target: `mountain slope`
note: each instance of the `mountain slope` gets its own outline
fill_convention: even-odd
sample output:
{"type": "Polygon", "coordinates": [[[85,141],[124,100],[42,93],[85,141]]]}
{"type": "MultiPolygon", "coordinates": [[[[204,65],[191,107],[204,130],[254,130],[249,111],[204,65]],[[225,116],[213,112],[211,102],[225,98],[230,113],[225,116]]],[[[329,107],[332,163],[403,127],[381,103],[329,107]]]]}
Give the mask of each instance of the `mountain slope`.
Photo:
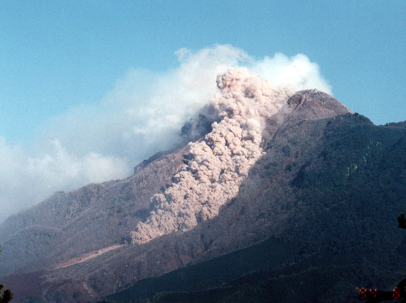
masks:
{"type": "MultiPolygon", "coordinates": [[[[107,301],[135,302],[134,298],[155,298],[150,302],[208,302],[207,297],[212,302],[326,302],[358,302],[356,287],[376,288],[390,291],[406,274],[406,270],[401,267],[406,257],[404,250],[406,235],[397,228],[396,215],[404,210],[406,193],[406,164],[404,160],[406,128],[400,124],[377,127],[364,117],[357,115],[345,115],[326,120],[304,122],[301,126],[317,136],[302,137],[308,139],[320,138],[305,161],[300,156],[302,149],[296,149],[304,141],[281,130],[280,135],[285,137],[285,159],[289,159],[289,155],[297,155],[292,162],[281,161],[285,169],[277,169],[277,163],[267,161],[278,157],[270,152],[252,170],[250,175],[270,173],[280,179],[288,176],[290,189],[295,197],[288,205],[280,201],[280,207],[292,208],[296,211],[284,221],[284,231],[278,230],[279,234],[274,233],[279,240],[270,239],[260,244],[178,270],[156,279],[142,280],[126,290],[108,297],[107,301]],[[269,164],[273,164],[275,172],[271,173],[269,164]],[[312,132],[323,129],[322,135],[312,132]],[[262,257],[259,265],[257,255],[262,257]]],[[[269,195],[259,195],[254,197],[257,205],[271,200],[274,207],[279,203],[269,195]]],[[[279,139],[275,137],[269,143],[270,149],[283,150],[277,146],[279,139]]],[[[248,215],[250,202],[246,204],[245,214],[239,217],[238,224],[248,215]]],[[[274,208],[268,220],[274,219],[277,212],[274,208]]],[[[227,216],[226,210],[218,218],[227,216]]]]}
{"type": "Polygon", "coordinates": [[[37,270],[46,267],[51,268],[59,263],[92,251],[116,244],[122,244],[124,239],[140,220],[145,219],[149,212],[150,202],[150,197],[171,182],[172,175],[179,169],[183,159],[184,149],[180,149],[156,159],[146,167],[135,175],[125,180],[119,180],[98,184],[91,184],[75,191],[69,193],[59,192],[44,202],[7,220],[0,229],[0,242],[3,248],[3,253],[0,262],[0,272],[4,275],[13,272],[23,272],[37,270]]]}
{"type": "MultiPolygon", "coordinates": [[[[314,90],[298,92],[292,96],[273,115],[263,114],[262,140],[257,145],[262,154],[251,166],[239,184],[237,192],[218,207],[218,215],[210,216],[185,229],[175,227],[173,231],[135,245],[131,231],[136,231],[141,222],[148,227],[160,208],[153,197],[160,192],[168,202],[169,194],[179,182],[177,174],[190,166],[197,157],[190,145],[158,155],[143,163],[135,169],[136,174],[128,179],[90,185],[71,193],[58,193],[41,204],[7,220],[0,228],[0,239],[3,251],[0,267],[2,275],[15,274],[0,279],[9,289],[22,289],[15,293],[16,301],[73,302],[94,301],[112,293],[126,289],[144,289],[144,285],[148,285],[146,297],[154,296],[157,291],[189,291],[191,296],[196,295],[203,297],[217,289],[219,298],[245,298],[250,290],[280,289],[280,296],[274,295],[273,302],[299,302],[300,291],[309,293],[301,302],[313,302],[318,296],[317,289],[309,284],[317,279],[331,281],[331,275],[343,275],[331,289],[334,294],[351,291],[357,287],[367,287],[367,274],[384,286],[388,273],[377,270],[377,265],[382,264],[388,269],[395,269],[402,255],[398,253],[405,238],[394,228],[396,217],[404,208],[406,164],[403,157],[406,146],[406,127],[402,124],[375,127],[367,118],[354,114],[329,95],[314,90]],[[36,291],[20,288],[15,273],[21,273],[20,280],[36,282],[36,291]],[[358,267],[364,271],[345,282],[346,276],[358,267]],[[302,288],[291,288],[297,277],[306,280],[302,288]],[[195,284],[181,283],[182,278],[192,274],[195,284]],[[346,259],[346,268],[336,268],[334,262],[346,259]],[[223,264],[227,269],[225,275],[214,280],[223,264]],[[161,285],[164,280],[177,283],[161,285]],[[167,273],[171,278],[157,278],[167,273]],[[239,265],[230,271],[231,264],[239,265]],[[214,274],[201,275],[205,271],[214,274]]],[[[248,86],[243,88],[244,96],[226,91],[224,96],[243,98],[261,98],[248,86]]],[[[237,84],[228,79],[223,89],[228,90],[237,84]]],[[[227,116],[237,108],[232,104],[225,111],[227,116]]],[[[207,142],[209,135],[194,143],[207,142]]],[[[406,273],[398,270],[399,277],[406,273]]],[[[248,144],[256,140],[250,137],[248,144]]]]}

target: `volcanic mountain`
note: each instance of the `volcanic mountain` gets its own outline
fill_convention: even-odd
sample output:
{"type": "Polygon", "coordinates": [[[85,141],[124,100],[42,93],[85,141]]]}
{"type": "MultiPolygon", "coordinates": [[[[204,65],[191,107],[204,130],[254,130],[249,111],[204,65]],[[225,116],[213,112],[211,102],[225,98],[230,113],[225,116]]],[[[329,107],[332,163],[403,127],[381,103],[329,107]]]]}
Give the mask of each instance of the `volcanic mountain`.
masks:
{"type": "Polygon", "coordinates": [[[396,217],[405,210],[406,194],[406,122],[375,127],[366,117],[353,113],[328,94],[314,90],[293,92],[287,87],[273,87],[268,81],[261,81],[246,70],[232,69],[218,76],[217,83],[220,91],[200,113],[199,117],[183,126],[182,134],[185,144],[173,150],[159,153],[139,164],[134,170],[134,175],[126,179],[90,185],[69,193],[59,192],[40,204],[8,219],[0,227],[0,241],[3,250],[0,260],[1,283],[14,292],[16,302],[137,302],[145,300],[154,302],[355,302],[359,294],[355,288],[393,288],[406,274],[406,270],[399,266],[406,256],[404,248],[406,237],[396,227],[396,217]]]}

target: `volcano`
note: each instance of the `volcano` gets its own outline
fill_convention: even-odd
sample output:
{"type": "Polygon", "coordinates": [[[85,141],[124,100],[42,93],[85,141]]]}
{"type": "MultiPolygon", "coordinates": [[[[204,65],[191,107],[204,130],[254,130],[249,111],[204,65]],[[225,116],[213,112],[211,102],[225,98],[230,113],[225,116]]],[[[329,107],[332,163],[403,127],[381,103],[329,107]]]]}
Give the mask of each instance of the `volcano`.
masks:
{"type": "Polygon", "coordinates": [[[406,123],[393,123],[382,126],[374,126],[369,119],[353,112],[329,95],[314,89],[294,92],[288,87],[276,87],[243,69],[232,69],[216,78],[219,91],[197,116],[182,127],[183,144],[172,150],[158,153],[135,167],[133,175],[126,179],[88,185],[72,192],[58,192],[38,205],[9,218],[0,227],[0,241],[3,250],[0,260],[0,282],[13,291],[16,302],[203,302],[357,302],[360,288],[392,289],[406,274],[406,270],[399,266],[405,259],[406,235],[397,229],[396,218],[406,208],[406,123]]]}

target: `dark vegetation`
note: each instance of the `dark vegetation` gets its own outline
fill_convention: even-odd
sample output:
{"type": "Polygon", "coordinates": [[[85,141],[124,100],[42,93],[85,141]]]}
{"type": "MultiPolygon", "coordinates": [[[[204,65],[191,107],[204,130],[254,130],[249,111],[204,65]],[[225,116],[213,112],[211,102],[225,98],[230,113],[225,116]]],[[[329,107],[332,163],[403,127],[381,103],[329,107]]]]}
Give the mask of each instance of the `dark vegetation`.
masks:
{"type": "MultiPolygon", "coordinates": [[[[404,279],[391,291],[383,291],[375,289],[371,289],[361,288],[359,289],[360,293],[359,300],[367,300],[366,303],[374,303],[386,301],[400,300],[401,303],[406,303],[406,279],[404,279]]],[[[399,223],[398,227],[401,228],[406,229],[406,221],[405,214],[401,212],[401,215],[397,218],[399,223]]]]}
{"type": "MultiPolygon", "coordinates": [[[[0,303],[6,303],[10,302],[13,298],[13,293],[8,289],[7,289],[3,291],[4,285],[0,284],[0,303]]],[[[0,247],[0,253],[1,251],[1,245],[0,247]]]]}
{"type": "Polygon", "coordinates": [[[7,303],[11,301],[13,297],[13,293],[8,289],[4,290],[2,294],[1,293],[4,287],[4,286],[0,284],[0,303],[7,303]]]}

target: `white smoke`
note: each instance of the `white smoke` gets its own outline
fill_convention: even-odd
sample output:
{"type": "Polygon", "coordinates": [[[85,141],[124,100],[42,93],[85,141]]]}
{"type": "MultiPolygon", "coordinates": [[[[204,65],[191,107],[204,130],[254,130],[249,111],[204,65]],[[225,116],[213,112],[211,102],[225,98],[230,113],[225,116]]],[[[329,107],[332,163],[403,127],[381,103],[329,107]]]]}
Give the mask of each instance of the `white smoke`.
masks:
{"type": "MultiPolygon", "coordinates": [[[[316,88],[330,93],[329,86],[320,74],[317,64],[313,63],[303,54],[291,58],[278,54],[274,57],[256,61],[243,51],[229,45],[217,45],[194,52],[184,49],[177,51],[179,66],[166,72],[131,69],[114,86],[104,99],[94,104],[86,104],[74,107],[64,114],[44,122],[33,146],[24,148],[18,145],[9,145],[6,138],[0,138],[0,210],[0,221],[11,214],[39,202],[58,190],[71,190],[89,183],[113,179],[120,179],[129,176],[136,164],[156,152],[174,147],[179,141],[179,132],[184,122],[197,113],[218,90],[214,80],[219,73],[223,73],[230,68],[244,67],[254,71],[262,79],[270,78],[274,84],[290,84],[293,89],[316,88]]],[[[252,119],[248,122],[253,130],[259,127],[257,119],[252,119]]],[[[225,78],[220,83],[227,82],[225,78]]]]}
{"type": "Polygon", "coordinates": [[[263,79],[267,79],[275,85],[290,85],[295,91],[315,88],[328,94],[332,94],[331,87],[324,78],[320,75],[319,66],[315,63],[311,62],[308,57],[302,54],[299,54],[290,58],[283,54],[279,53],[276,53],[273,58],[266,57],[262,60],[255,62],[250,68],[251,71],[258,74],[263,79]]]}
{"type": "Polygon", "coordinates": [[[133,243],[142,244],[162,235],[180,230],[184,231],[192,229],[198,222],[212,218],[218,214],[220,207],[237,194],[241,183],[248,175],[249,170],[262,155],[262,134],[266,120],[277,114],[294,92],[288,87],[273,87],[269,81],[261,81],[245,69],[231,69],[226,73],[220,74],[217,79],[217,84],[221,91],[222,95],[216,95],[211,101],[210,106],[215,109],[220,119],[219,123],[214,122],[212,126],[212,132],[206,135],[203,140],[195,143],[189,143],[190,153],[188,159],[190,159],[174,177],[177,182],[167,189],[164,194],[156,194],[151,201],[156,205],[146,223],[138,223],[136,231],[131,233],[133,243]]]}

